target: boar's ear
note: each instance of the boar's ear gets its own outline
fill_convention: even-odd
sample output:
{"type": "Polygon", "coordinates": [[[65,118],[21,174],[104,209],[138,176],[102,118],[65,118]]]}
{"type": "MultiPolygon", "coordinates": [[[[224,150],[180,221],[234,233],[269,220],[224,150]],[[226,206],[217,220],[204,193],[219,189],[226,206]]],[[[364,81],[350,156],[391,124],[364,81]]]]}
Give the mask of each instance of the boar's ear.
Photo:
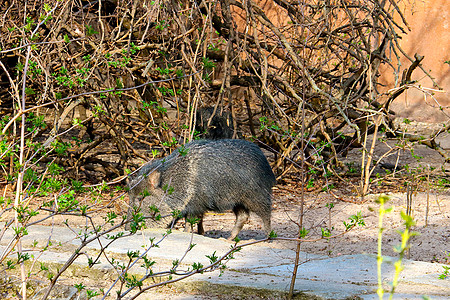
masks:
{"type": "Polygon", "coordinates": [[[152,188],[156,188],[160,186],[160,172],[156,170],[155,170],[150,174],[149,174],[147,179],[152,188]]]}

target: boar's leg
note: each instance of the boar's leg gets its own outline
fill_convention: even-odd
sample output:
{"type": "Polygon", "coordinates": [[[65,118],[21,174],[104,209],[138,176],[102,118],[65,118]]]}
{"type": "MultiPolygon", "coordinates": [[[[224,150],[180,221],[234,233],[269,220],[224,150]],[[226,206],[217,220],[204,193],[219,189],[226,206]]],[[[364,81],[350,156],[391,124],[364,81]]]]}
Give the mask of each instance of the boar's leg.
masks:
{"type": "Polygon", "coordinates": [[[205,231],[204,232],[203,221],[203,215],[197,217],[200,219],[198,223],[197,222],[198,231],[197,231],[199,235],[204,235],[205,231]]]}
{"type": "MultiPolygon", "coordinates": [[[[195,217],[199,219],[199,220],[197,224],[197,233],[201,235],[205,234],[204,233],[203,220],[203,215],[199,215],[195,217]]],[[[185,221],[185,232],[191,232],[191,225],[187,220],[187,219],[192,217],[186,216],[185,221]]]]}
{"type": "Polygon", "coordinates": [[[248,221],[249,217],[249,210],[243,206],[239,205],[238,205],[233,208],[233,212],[235,213],[236,217],[236,221],[234,226],[231,232],[231,234],[228,240],[233,240],[239,233],[243,227],[244,223],[248,221]]]}

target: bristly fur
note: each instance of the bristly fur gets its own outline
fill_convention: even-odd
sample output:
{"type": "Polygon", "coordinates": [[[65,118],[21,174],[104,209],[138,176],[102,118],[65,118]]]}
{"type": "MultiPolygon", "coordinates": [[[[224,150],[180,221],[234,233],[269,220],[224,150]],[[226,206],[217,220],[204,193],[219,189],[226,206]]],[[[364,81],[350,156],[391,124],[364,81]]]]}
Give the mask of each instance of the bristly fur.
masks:
{"type": "Polygon", "coordinates": [[[266,233],[270,233],[270,225],[272,198],[272,188],[276,182],[275,177],[267,160],[258,146],[245,140],[238,140],[227,139],[214,141],[208,140],[195,141],[185,145],[185,151],[175,151],[164,159],[154,161],[145,166],[131,179],[129,184],[130,206],[141,206],[145,215],[150,205],[159,206],[162,214],[169,213],[173,210],[179,210],[185,217],[200,217],[207,211],[221,212],[231,210],[235,212],[237,219],[235,226],[232,232],[232,237],[236,236],[247,219],[250,211],[256,213],[263,221],[266,233]],[[151,195],[141,200],[141,195],[146,189],[151,195]]]}

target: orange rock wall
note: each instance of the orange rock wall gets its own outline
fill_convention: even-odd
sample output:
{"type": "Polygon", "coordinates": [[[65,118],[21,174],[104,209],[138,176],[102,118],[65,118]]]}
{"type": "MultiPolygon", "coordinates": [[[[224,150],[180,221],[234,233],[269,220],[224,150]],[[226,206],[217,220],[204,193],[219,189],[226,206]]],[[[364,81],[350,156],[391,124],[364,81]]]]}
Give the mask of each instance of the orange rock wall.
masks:
{"type": "MultiPolygon", "coordinates": [[[[450,120],[450,0],[404,0],[399,2],[400,8],[411,30],[404,25],[400,17],[395,13],[397,23],[401,25],[408,34],[401,34],[400,44],[405,53],[413,59],[415,53],[425,57],[421,65],[433,76],[435,81],[442,90],[438,91],[437,87],[433,86],[432,80],[428,79],[422,70],[418,67],[413,73],[412,80],[419,80],[415,85],[423,87],[427,94],[415,88],[410,89],[395,100],[390,108],[397,112],[396,116],[422,122],[441,122],[450,120]]],[[[254,0],[260,6],[275,26],[286,25],[289,19],[277,5],[271,0],[254,0]]],[[[387,90],[396,87],[392,69],[385,68],[384,73],[381,69],[381,81],[387,90]]],[[[246,26],[245,13],[235,8],[234,13],[239,16],[237,23],[239,30],[244,31],[246,26]]],[[[406,69],[412,64],[407,58],[401,58],[402,70],[406,69]]],[[[396,62],[395,55],[391,54],[394,66],[396,62]]],[[[379,90],[384,91],[384,87],[379,90]]]]}
{"type": "MultiPolygon", "coordinates": [[[[406,53],[413,59],[415,52],[423,56],[422,66],[434,77],[436,82],[444,91],[434,93],[435,100],[429,96],[425,98],[423,93],[419,90],[411,89],[406,93],[400,96],[393,104],[392,108],[396,111],[398,116],[408,118],[412,120],[427,122],[437,122],[448,121],[450,117],[450,0],[414,0],[410,1],[404,1],[404,5],[401,9],[411,29],[407,35],[402,35],[401,46],[406,53]],[[439,110],[439,105],[443,107],[443,111],[439,110]]],[[[426,78],[423,71],[418,68],[413,74],[412,79],[420,81],[417,83],[426,88],[433,88],[433,84],[431,80],[426,78]]],[[[401,59],[402,66],[406,68],[411,63],[406,59],[401,59]]],[[[394,82],[390,78],[390,85],[391,87],[394,82]]]]}

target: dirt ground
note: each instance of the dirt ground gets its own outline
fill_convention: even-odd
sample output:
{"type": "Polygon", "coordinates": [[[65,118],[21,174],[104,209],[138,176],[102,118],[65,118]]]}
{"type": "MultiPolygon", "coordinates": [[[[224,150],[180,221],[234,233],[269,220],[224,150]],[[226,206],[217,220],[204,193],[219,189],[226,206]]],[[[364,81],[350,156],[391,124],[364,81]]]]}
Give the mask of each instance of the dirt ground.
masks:
{"type": "MultiPolygon", "coordinates": [[[[372,194],[364,204],[357,204],[343,201],[325,193],[315,194],[305,194],[304,227],[310,231],[308,240],[320,239],[303,243],[301,249],[306,252],[334,256],[349,254],[377,254],[378,212],[379,205],[374,201],[377,197],[372,194]],[[344,228],[343,221],[347,221],[350,216],[361,212],[366,226],[356,228],[342,235],[344,228]],[[321,239],[321,228],[329,228],[331,223],[332,233],[339,236],[329,240],[321,239]],[[333,203],[334,207],[330,210],[325,206],[329,203],[333,203]]],[[[422,192],[413,196],[413,215],[416,221],[416,226],[412,229],[420,234],[412,239],[408,258],[415,260],[430,262],[450,263],[450,208],[450,192],[444,192],[427,194],[422,192]],[[427,197],[429,204],[427,217],[427,197]]],[[[272,217],[272,228],[280,237],[293,237],[297,236],[300,206],[296,195],[283,193],[276,191],[274,209],[272,217]]],[[[394,193],[386,206],[395,208],[384,217],[383,248],[383,255],[396,256],[393,247],[401,243],[401,239],[398,230],[404,230],[404,222],[400,216],[400,211],[406,211],[406,195],[401,193],[394,193]]],[[[207,236],[214,237],[227,237],[234,221],[233,213],[220,215],[216,214],[207,214],[204,224],[207,236]]],[[[262,238],[263,234],[259,217],[252,214],[250,219],[239,236],[242,240],[262,238]]],[[[292,242],[277,241],[270,244],[276,247],[281,247],[295,249],[296,244],[292,242]]]]}
{"type": "MultiPolygon", "coordinates": [[[[405,229],[399,212],[406,210],[406,194],[405,184],[409,182],[414,186],[421,186],[413,179],[398,178],[394,180],[385,180],[383,185],[372,184],[370,193],[362,202],[350,185],[335,181],[336,187],[330,192],[322,192],[320,184],[304,193],[304,208],[303,227],[309,230],[307,241],[301,244],[301,251],[335,257],[348,254],[377,254],[378,216],[379,205],[375,202],[379,193],[384,192],[391,197],[386,207],[393,207],[392,211],[385,216],[383,226],[383,255],[397,256],[393,249],[401,240],[398,231],[405,229]],[[358,227],[344,234],[343,220],[348,222],[348,218],[360,212],[366,226],[358,227]],[[321,228],[332,228],[333,239],[321,239],[321,228]],[[328,208],[333,204],[332,210],[328,208]]],[[[412,215],[417,223],[413,229],[419,234],[411,239],[410,249],[406,257],[415,260],[450,264],[450,193],[448,175],[447,171],[431,179],[436,185],[428,191],[422,186],[412,197],[412,215]]],[[[298,181],[281,179],[274,189],[272,220],[272,228],[279,237],[297,237],[301,200],[301,195],[298,181]]],[[[437,153],[422,146],[416,146],[414,154],[423,157],[419,162],[406,150],[401,155],[388,157],[382,161],[391,164],[397,163],[403,167],[407,165],[411,168],[433,167],[444,170],[448,167],[443,162],[443,158],[437,153]]],[[[214,238],[227,238],[234,223],[234,213],[206,213],[204,221],[205,235],[214,238]]],[[[245,241],[263,238],[262,223],[258,216],[252,215],[238,237],[245,241]]],[[[45,220],[44,225],[62,225],[65,220],[74,228],[87,225],[86,218],[63,215],[45,220]]],[[[119,199],[108,208],[120,215],[126,213],[128,198],[126,195],[123,199],[119,199]]],[[[278,248],[296,249],[296,242],[277,240],[266,244],[271,247],[278,248]]],[[[359,156],[357,148],[354,153],[350,153],[344,162],[352,164],[355,168],[359,168],[358,163],[359,156]]],[[[103,223],[104,212],[100,212],[91,220],[97,225],[103,223]]],[[[388,148],[381,146],[376,148],[375,158],[380,157],[388,148]]],[[[170,291],[163,292],[162,296],[173,295],[170,291]]],[[[353,185],[358,183],[359,178],[354,177],[353,185]]],[[[204,295],[198,299],[210,299],[204,295]]],[[[179,221],[178,228],[182,228],[183,224],[179,221]]],[[[86,197],[86,204],[92,200],[86,197]]],[[[378,168],[375,172],[384,171],[378,168]]]]}
{"type": "MultiPolygon", "coordinates": [[[[368,195],[364,203],[352,203],[361,199],[355,197],[343,195],[338,196],[339,190],[333,193],[325,192],[318,193],[314,192],[305,193],[303,227],[309,230],[308,242],[302,243],[301,249],[306,252],[325,255],[336,256],[348,254],[376,254],[377,245],[379,205],[375,201],[378,195],[368,195]],[[359,212],[363,218],[365,226],[358,226],[344,234],[344,221],[348,222],[348,218],[359,212]],[[328,240],[321,238],[321,228],[333,228],[332,235],[337,236],[328,240]],[[331,202],[334,206],[331,210],[327,207],[331,202]]],[[[420,234],[411,239],[411,247],[408,258],[415,260],[430,262],[450,263],[450,206],[450,190],[441,191],[433,190],[429,192],[418,192],[412,196],[412,214],[417,224],[413,229],[420,234]]],[[[272,217],[272,228],[279,237],[293,238],[297,237],[301,198],[298,192],[288,192],[285,186],[275,187],[272,217]]],[[[401,240],[398,230],[404,230],[404,222],[400,216],[400,212],[406,210],[406,193],[397,192],[389,195],[390,199],[386,206],[395,208],[385,216],[383,225],[385,229],[383,233],[383,255],[396,256],[393,247],[399,244],[401,240]]],[[[232,212],[220,213],[209,212],[205,214],[204,221],[205,235],[212,238],[228,238],[236,218],[232,212]]],[[[246,241],[264,238],[261,218],[251,213],[250,218],[239,235],[240,239],[246,241]]],[[[66,220],[72,228],[86,226],[86,218],[64,215],[49,219],[40,224],[62,226],[66,220]]],[[[296,249],[295,242],[285,241],[280,240],[269,243],[270,247],[296,249]]],[[[103,214],[100,213],[92,219],[94,224],[103,224],[103,214]]],[[[182,219],[176,224],[176,229],[183,230],[184,226],[182,219]]],[[[122,201],[127,202],[127,197],[122,201]]]]}
{"type": "MultiPolygon", "coordinates": [[[[400,243],[399,230],[405,229],[399,212],[406,210],[406,183],[421,187],[412,197],[412,213],[417,225],[412,229],[420,234],[412,238],[408,258],[428,262],[450,263],[450,193],[448,176],[449,172],[444,173],[438,170],[446,169],[443,158],[436,152],[418,144],[414,149],[414,154],[423,158],[417,161],[408,150],[386,158],[381,162],[403,166],[407,165],[412,169],[432,166],[438,171],[431,180],[436,184],[428,191],[414,179],[401,178],[385,180],[383,185],[372,184],[369,195],[362,202],[350,185],[335,180],[336,187],[330,192],[322,192],[319,184],[304,193],[304,210],[303,227],[310,231],[306,240],[314,240],[302,244],[301,249],[306,252],[334,256],[349,254],[376,254],[378,229],[378,204],[374,201],[381,192],[388,194],[391,198],[387,206],[395,208],[384,218],[383,255],[396,256],[392,248],[400,243]],[[360,212],[366,225],[356,228],[344,234],[344,221],[348,222],[348,218],[360,212]],[[321,239],[321,228],[332,228],[332,235],[337,236],[330,239],[321,239]],[[329,204],[334,204],[332,209],[328,209],[329,204]],[[439,179],[444,183],[438,185],[439,179]]],[[[293,238],[297,236],[301,198],[299,182],[294,179],[290,181],[282,179],[274,189],[274,199],[272,217],[272,228],[279,237],[288,237],[293,238]]],[[[206,213],[204,223],[205,235],[214,238],[228,238],[235,219],[233,212],[225,213],[206,213]]],[[[244,227],[239,236],[242,240],[260,239],[264,237],[261,219],[252,213],[249,221],[244,227]]],[[[61,224],[66,220],[74,227],[86,225],[86,218],[63,215],[43,222],[47,224],[61,224]]],[[[128,198],[126,195],[123,199],[118,199],[111,207],[119,216],[126,213],[128,198]]],[[[348,154],[344,161],[358,169],[359,148],[348,154]]],[[[285,241],[273,241],[270,246],[295,249],[296,243],[285,241]]],[[[388,150],[389,146],[381,144],[376,147],[375,160],[388,150]]],[[[93,219],[94,223],[99,224],[103,223],[103,215],[99,213],[93,219]]],[[[354,185],[359,183],[359,177],[353,176],[354,185]]],[[[450,134],[442,142],[450,144],[450,134]]],[[[184,225],[181,220],[176,226],[181,229],[184,225]]]]}
{"type": "MultiPolygon", "coordinates": [[[[380,193],[385,193],[391,197],[386,207],[394,207],[392,211],[385,216],[383,224],[383,255],[396,256],[393,247],[400,244],[401,239],[398,231],[406,229],[399,213],[407,209],[406,184],[412,185],[412,214],[417,225],[412,229],[419,234],[411,239],[410,248],[407,258],[429,262],[437,262],[450,264],[450,197],[448,164],[444,164],[444,158],[435,151],[421,145],[415,145],[413,153],[407,148],[383,159],[379,162],[393,166],[398,164],[404,171],[407,167],[415,176],[384,180],[382,186],[375,183],[371,184],[370,194],[361,201],[352,186],[336,182],[336,188],[329,192],[320,192],[320,187],[313,192],[304,192],[304,228],[310,230],[307,240],[317,240],[303,243],[301,247],[302,251],[333,256],[349,254],[376,254],[377,246],[379,205],[375,201],[380,193]],[[344,234],[343,220],[348,222],[348,218],[360,211],[366,226],[356,228],[344,234]],[[426,174],[431,168],[435,168],[430,177],[431,188],[427,191],[425,182],[418,180],[417,174],[426,174]],[[330,240],[320,239],[321,228],[333,228],[332,234],[339,236],[330,240]],[[335,206],[330,211],[326,205],[331,203],[335,206]]],[[[278,185],[274,191],[274,201],[272,219],[272,228],[281,237],[295,237],[298,233],[298,226],[301,198],[298,182],[292,186],[288,184],[278,185]]],[[[207,214],[205,221],[206,235],[212,237],[227,236],[235,218],[231,213],[220,216],[216,214],[207,214]]],[[[251,215],[250,221],[243,229],[239,237],[243,239],[263,238],[259,216],[251,215]]],[[[360,149],[353,149],[343,161],[356,169],[360,168],[360,149]]],[[[393,140],[386,144],[377,143],[374,154],[374,162],[397,143],[393,140]]],[[[416,127],[408,128],[408,132],[419,134],[436,129],[417,125],[416,127]]],[[[436,141],[450,150],[450,134],[445,133],[436,141]]],[[[295,242],[278,241],[271,244],[276,247],[296,248],[295,242]]],[[[376,167],[373,174],[386,172],[378,166],[376,167]]],[[[353,185],[359,184],[359,179],[356,175],[353,179],[353,185]]]]}

